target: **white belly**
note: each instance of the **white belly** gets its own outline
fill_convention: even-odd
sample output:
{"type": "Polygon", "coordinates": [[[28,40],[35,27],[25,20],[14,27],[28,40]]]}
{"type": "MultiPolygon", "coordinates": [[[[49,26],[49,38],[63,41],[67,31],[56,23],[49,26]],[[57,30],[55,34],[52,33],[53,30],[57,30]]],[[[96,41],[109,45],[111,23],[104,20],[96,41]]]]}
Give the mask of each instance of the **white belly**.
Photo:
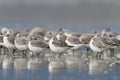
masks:
{"type": "Polygon", "coordinates": [[[103,48],[99,48],[92,44],[92,39],[89,44],[90,48],[94,51],[97,52],[101,52],[105,49],[103,48]]]}
{"type": "Polygon", "coordinates": [[[4,46],[4,42],[3,44],[1,41],[0,46],[4,46]]]}
{"type": "Polygon", "coordinates": [[[5,37],[3,38],[3,42],[5,46],[5,47],[13,49],[15,49],[15,45],[11,43],[7,40],[7,37],[5,37]]]}
{"type": "Polygon", "coordinates": [[[70,46],[74,46],[73,47],[69,49],[74,49],[75,50],[80,48],[81,46],[82,48],[82,44],[74,44],[70,42],[67,40],[64,41],[70,46]]]}
{"type": "Polygon", "coordinates": [[[61,53],[65,51],[65,50],[69,48],[67,47],[57,47],[52,44],[52,40],[49,41],[49,46],[52,51],[54,52],[61,53]]]}
{"type": "Polygon", "coordinates": [[[28,45],[27,44],[21,45],[16,43],[16,40],[15,42],[15,47],[19,50],[27,50],[28,49],[28,45]]]}
{"type": "Polygon", "coordinates": [[[30,50],[36,53],[42,52],[44,49],[45,48],[35,47],[30,44],[32,42],[29,42],[28,45],[29,50],[30,50]]]}

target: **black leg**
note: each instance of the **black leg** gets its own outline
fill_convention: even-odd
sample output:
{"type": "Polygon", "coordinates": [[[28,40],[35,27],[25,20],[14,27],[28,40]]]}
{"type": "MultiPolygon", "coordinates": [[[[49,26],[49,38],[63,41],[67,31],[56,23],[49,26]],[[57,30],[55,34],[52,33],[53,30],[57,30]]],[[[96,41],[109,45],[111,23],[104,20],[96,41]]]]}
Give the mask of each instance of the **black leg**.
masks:
{"type": "Polygon", "coordinates": [[[98,58],[98,56],[99,52],[96,53],[96,58],[98,58]]]}
{"type": "Polygon", "coordinates": [[[5,46],[4,48],[3,46],[3,52],[5,55],[6,51],[5,53],[6,49],[5,46]]]}
{"type": "Polygon", "coordinates": [[[3,47],[3,52],[5,56],[7,53],[9,53],[9,50],[5,47],[3,47]]]}
{"type": "Polygon", "coordinates": [[[87,50],[86,55],[87,59],[89,55],[90,56],[91,55],[90,50],[90,48],[86,48],[87,50]]]}
{"type": "Polygon", "coordinates": [[[86,48],[87,50],[88,53],[90,50],[90,48],[86,48]]]}
{"type": "Polygon", "coordinates": [[[15,55],[15,51],[17,50],[13,49],[12,57],[13,56],[14,58],[15,55]]]}
{"type": "Polygon", "coordinates": [[[75,56],[75,53],[73,48],[72,53],[73,51],[73,56],[75,56]]]}
{"type": "Polygon", "coordinates": [[[113,57],[114,55],[114,49],[110,49],[110,57],[113,57]]]}
{"type": "Polygon", "coordinates": [[[61,57],[62,53],[59,53],[59,59],[61,57]]]}
{"type": "Polygon", "coordinates": [[[2,52],[2,48],[4,47],[0,46],[0,52],[2,52]]]}
{"type": "Polygon", "coordinates": [[[99,59],[101,59],[101,53],[99,52],[98,60],[99,59]]]}
{"type": "Polygon", "coordinates": [[[22,52],[22,57],[24,58],[25,57],[24,54],[24,49],[22,52]]]}
{"type": "Polygon", "coordinates": [[[26,54],[27,50],[23,50],[23,58],[27,57],[26,56],[26,54]]]}
{"type": "Polygon", "coordinates": [[[101,52],[97,52],[97,56],[96,54],[97,59],[101,59],[102,57],[102,56],[101,52]]]}
{"type": "Polygon", "coordinates": [[[39,58],[40,53],[36,53],[37,58],[39,58]]]}
{"type": "Polygon", "coordinates": [[[103,59],[104,52],[100,52],[100,59],[103,59]]]}
{"type": "Polygon", "coordinates": [[[17,52],[17,57],[21,56],[20,55],[20,51],[19,50],[15,50],[16,54],[17,52]]]}

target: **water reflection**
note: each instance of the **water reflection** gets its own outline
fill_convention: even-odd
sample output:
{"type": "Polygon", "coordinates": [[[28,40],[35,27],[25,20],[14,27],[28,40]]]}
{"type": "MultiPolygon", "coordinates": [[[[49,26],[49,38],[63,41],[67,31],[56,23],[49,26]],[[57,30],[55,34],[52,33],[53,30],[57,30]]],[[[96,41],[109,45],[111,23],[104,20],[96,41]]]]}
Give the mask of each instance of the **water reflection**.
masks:
{"type": "Polygon", "coordinates": [[[49,61],[48,68],[50,73],[56,72],[60,70],[65,68],[66,66],[66,64],[64,60],[59,58],[53,58],[49,61]]]}
{"type": "Polygon", "coordinates": [[[27,61],[24,59],[18,59],[14,60],[14,69],[16,70],[20,70],[27,69],[27,61]]]}
{"type": "Polygon", "coordinates": [[[4,57],[1,63],[2,65],[0,71],[0,79],[11,80],[30,80],[38,80],[43,79],[48,80],[68,80],[66,79],[75,80],[79,79],[84,80],[89,80],[87,79],[96,80],[102,79],[98,77],[100,77],[104,80],[108,79],[109,76],[111,76],[113,77],[108,80],[114,80],[112,79],[119,80],[119,78],[117,74],[119,74],[120,69],[119,68],[120,65],[119,64],[120,60],[116,58],[108,58],[104,60],[99,60],[95,58],[91,57],[87,59],[87,60],[82,57],[83,58],[76,56],[70,56],[64,55],[64,56],[60,58],[56,58],[52,56],[50,55],[46,55],[46,58],[48,58],[48,56],[51,56],[49,59],[45,59],[45,61],[40,59],[33,58],[25,59],[21,59],[23,58],[12,60],[14,59],[7,58],[6,60],[4,57]],[[12,66],[7,65],[9,64],[12,64],[12,66]],[[46,60],[48,60],[48,61],[46,64],[46,60]],[[4,65],[7,64],[6,66],[4,65]],[[113,75],[114,73],[114,77],[113,75]],[[3,67],[4,66],[6,67],[3,67]]]}
{"type": "Polygon", "coordinates": [[[27,69],[30,70],[39,70],[37,69],[41,68],[42,64],[42,60],[36,58],[34,59],[29,59],[27,63],[27,69]]]}
{"type": "Polygon", "coordinates": [[[103,72],[104,73],[108,72],[109,68],[110,68],[109,64],[104,61],[93,59],[91,61],[90,59],[89,68],[89,74],[95,74],[103,72]]]}
{"type": "Polygon", "coordinates": [[[2,64],[2,68],[5,69],[12,69],[13,67],[13,63],[14,65],[13,60],[13,59],[8,57],[4,57],[2,64]]]}
{"type": "Polygon", "coordinates": [[[78,68],[79,63],[80,59],[77,57],[67,57],[65,61],[66,61],[66,64],[67,68],[78,68]]]}
{"type": "Polygon", "coordinates": [[[81,71],[85,71],[88,70],[88,62],[84,60],[80,60],[82,61],[79,61],[79,66],[78,67],[81,71]]]}

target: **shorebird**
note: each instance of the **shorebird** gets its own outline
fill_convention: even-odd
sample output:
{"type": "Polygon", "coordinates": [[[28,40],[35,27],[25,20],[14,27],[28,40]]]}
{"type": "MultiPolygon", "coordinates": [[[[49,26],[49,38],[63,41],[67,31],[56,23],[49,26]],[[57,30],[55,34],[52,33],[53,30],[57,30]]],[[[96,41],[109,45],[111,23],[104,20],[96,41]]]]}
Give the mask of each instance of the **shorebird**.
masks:
{"type": "Polygon", "coordinates": [[[4,46],[3,39],[4,36],[2,35],[0,35],[0,46],[4,46]]]}
{"type": "Polygon", "coordinates": [[[5,27],[4,27],[2,28],[1,29],[1,33],[4,35],[13,33],[12,34],[15,32],[13,30],[5,27]]]}
{"type": "Polygon", "coordinates": [[[104,36],[111,37],[115,37],[117,34],[118,33],[112,32],[110,28],[105,28],[101,33],[102,38],[104,36]]]}
{"type": "Polygon", "coordinates": [[[107,46],[108,47],[110,51],[110,55],[111,57],[114,56],[114,49],[118,47],[119,45],[120,47],[120,42],[119,35],[115,32],[111,31],[111,29],[109,28],[104,29],[101,33],[102,39],[102,40],[107,46]]]}
{"type": "Polygon", "coordinates": [[[84,45],[80,42],[79,38],[80,34],[79,36],[73,35],[69,36],[68,35],[65,41],[67,44],[67,45],[72,46],[74,46],[70,48],[73,52],[73,56],[74,54],[74,50],[78,50],[79,48],[83,46],[84,45]]]}
{"type": "Polygon", "coordinates": [[[42,53],[45,49],[49,48],[48,44],[41,40],[37,40],[36,38],[31,39],[33,40],[29,40],[28,45],[29,50],[33,52],[37,55],[38,58],[41,52],[42,53]]]}
{"type": "Polygon", "coordinates": [[[64,32],[59,32],[56,36],[57,39],[60,40],[65,41],[66,40],[66,36],[65,36],[64,32]]]}
{"type": "Polygon", "coordinates": [[[87,49],[87,53],[90,49],[89,44],[91,39],[92,39],[95,34],[93,34],[89,33],[89,35],[87,32],[86,34],[82,34],[79,38],[80,42],[85,45],[82,47],[84,47],[87,49]]]}
{"type": "Polygon", "coordinates": [[[100,40],[101,34],[99,33],[97,33],[91,40],[89,44],[90,48],[95,52],[97,52],[96,58],[97,56],[99,58],[100,57],[101,59],[102,55],[101,55],[106,49],[107,51],[107,47],[105,43],[100,40]]]}
{"type": "Polygon", "coordinates": [[[16,48],[20,51],[22,51],[23,57],[23,58],[26,57],[26,52],[28,48],[28,42],[27,38],[19,34],[17,34],[14,41],[15,45],[16,48]]]}
{"type": "Polygon", "coordinates": [[[58,53],[60,58],[63,52],[64,52],[72,46],[67,45],[65,41],[60,39],[60,40],[56,38],[58,37],[56,37],[58,33],[62,31],[61,27],[59,30],[58,28],[58,30],[54,36],[50,39],[49,44],[50,50],[55,53],[58,53]]]}
{"type": "Polygon", "coordinates": [[[64,35],[67,36],[72,36],[70,35],[74,33],[73,32],[67,29],[63,29],[64,35]]]}
{"type": "Polygon", "coordinates": [[[44,36],[44,40],[47,42],[49,42],[49,41],[52,37],[54,34],[54,32],[47,31],[49,32],[46,32],[44,36]]]}
{"type": "Polygon", "coordinates": [[[30,32],[28,36],[29,37],[30,36],[34,36],[41,39],[44,39],[44,36],[46,32],[42,27],[34,27],[30,32]]]}
{"type": "Polygon", "coordinates": [[[29,35],[30,31],[30,29],[25,29],[19,33],[22,34],[20,35],[27,37],[29,35]]]}
{"type": "Polygon", "coordinates": [[[14,44],[14,42],[15,36],[14,36],[11,34],[6,34],[3,38],[3,42],[5,47],[10,50],[12,50],[12,54],[14,54],[11,56],[15,56],[14,55],[16,48],[14,44]]]}
{"type": "Polygon", "coordinates": [[[4,36],[9,30],[9,29],[5,27],[4,27],[2,29],[1,27],[1,32],[4,36]]]}
{"type": "Polygon", "coordinates": [[[118,47],[119,45],[120,47],[120,41],[114,37],[103,37],[102,36],[101,41],[104,42],[107,47],[110,51],[110,56],[113,57],[114,55],[114,49],[118,47]]]}
{"type": "Polygon", "coordinates": [[[2,33],[0,31],[0,50],[2,53],[2,48],[4,48],[4,54],[5,52],[5,47],[3,41],[3,37],[4,37],[2,33]]]}
{"type": "Polygon", "coordinates": [[[64,52],[71,47],[67,45],[64,41],[60,40],[59,40],[55,37],[54,37],[50,39],[49,44],[50,50],[54,52],[54,53],[58,53],[60,58],[60,56],[61,56],[63,52],[64,52]]]}

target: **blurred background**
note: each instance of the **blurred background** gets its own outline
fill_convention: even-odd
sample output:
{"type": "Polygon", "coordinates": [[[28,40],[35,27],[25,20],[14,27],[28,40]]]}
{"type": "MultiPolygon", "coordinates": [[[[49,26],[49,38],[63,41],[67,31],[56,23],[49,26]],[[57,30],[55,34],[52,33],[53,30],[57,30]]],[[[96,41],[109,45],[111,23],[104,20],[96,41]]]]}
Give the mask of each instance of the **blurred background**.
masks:
{"type": "MultiPolygon", "coordinates": [[[[6,24],[12,23],[16,26],[20,26],[20,24],[27,24],[32,23],[37,25],[38,24],[50,24],[54,25],[65,24],[65,25],[73,27],[73,26],[77,26],[77,24],[103,24],[118,25],[120,21],[120,1],[118,0],[0,0],[0,23],[8,25],[6,24]]],[[[28,24],[27,26],[29,26],[28,24]]]]}

